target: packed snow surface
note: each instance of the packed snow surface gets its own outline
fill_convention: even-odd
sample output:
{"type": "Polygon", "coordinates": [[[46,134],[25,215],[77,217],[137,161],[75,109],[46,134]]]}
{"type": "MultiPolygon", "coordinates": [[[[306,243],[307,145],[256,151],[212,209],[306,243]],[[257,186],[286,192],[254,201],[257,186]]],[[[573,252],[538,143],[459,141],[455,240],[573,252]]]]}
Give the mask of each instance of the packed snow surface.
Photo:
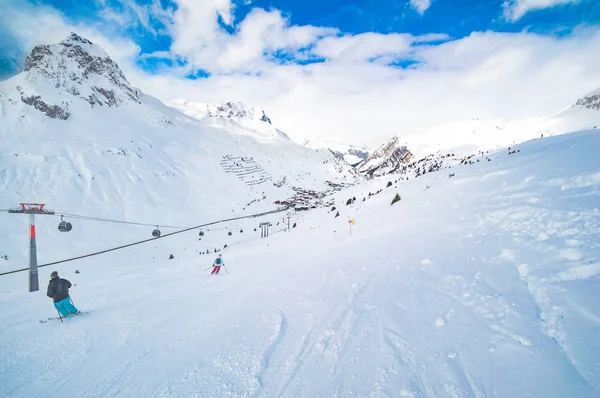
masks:
{"type": "MultiPolygon", "coordinates": [[[[508,155],[505,149],[493,153],[492,160],[456,169],[454,178],[441,171],[385,187],[393,175],[339,191],[335,202],[340,218],[327,207],[291,215],[298,226],[284,233],[283,214],[216,226],[199,241],[195,230],[96,257],[40,269],[41,291],[28,294],[26,272],[0,277],[0,396],[155,397],[351,397],[600,397],[600,149],[600,133],[587,131],[518,144],[519,153],[508,155]],[[51,300],[45,296],[45,283],[53,269],[76,285],[70,291],[76,307],[88,313],[61,322],[38,323],[54,314],[51,300]],[[214,255],[200,255],[209,240],[231,243],[223,252],[226,268],[217,276],[208,276],[214,255]],[[272,221],[271,237],[260,239],[259,222],[272,221]],[[389,206],[396,191],[403,199],[389,206]],[[350,197],[357,197],[353,205],[344,205],[350,197]]],[[[74,231],[65,235],[56,231],[57,218],[37,216],[40,264],[54,257],[105,248],[117,240],[124,244],[148,236],[149,229],[73,220],[74,231]]],[[[27,216],[3,214],[3,225],[10,218],[12,242],[27,250],[27,216]]],[[[175,196],[171,205],[146,203],[140,190],[139,204],[159,216],[163,206],[169,207],[169,214],[179,210],[175,196]]],[[[217,210],[187,222],[192,225],[228,217],[217,210]]],[[[118,197],[105,203],[104,216],[122,214],[118,197]]]]}

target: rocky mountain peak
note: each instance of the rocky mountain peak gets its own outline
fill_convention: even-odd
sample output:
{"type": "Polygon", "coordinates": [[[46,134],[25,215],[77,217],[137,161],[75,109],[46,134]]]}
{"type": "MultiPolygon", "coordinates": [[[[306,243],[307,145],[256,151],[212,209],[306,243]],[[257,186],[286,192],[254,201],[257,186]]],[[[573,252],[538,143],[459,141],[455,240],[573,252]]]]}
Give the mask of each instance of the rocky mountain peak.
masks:
{"type": "Polygon", "coordinates": [[[360,172],[366,175],[381,175],[393,172],[399,169],[404,164],[408,163],[413,158],[413,154],[408,150],[407,146],[401,143],[399,137],[394,136],[375,151],[368,157],[364,163],[360,164],[358,168],[360,172]]]}
{"type": "Polygon", "coordinates": [[[248,106],[243,103],[238,101],[239,102],[227,102],[223,104],[211,104],[207,106],[207,117],[216,117],[236,119],[258,120],[267,123],[272,124],[270,118],[266,115],[264,111],[253,108],[248,106]]]}
{"type": "MultiPolygon", "coordinates": [[[[24,68],[25,80],[33,83],[20,88],[23,102],[38,108],[50,108],[58,105],[48,105],[56,101],[46,97],[49,90],[42,90],[45,95],[36,92],[40,85],[51,86],[63,102],[67,100],[67,105],[74,98],[62,94],[67,93],[88,103],[91,107],[102,106],[116,107],[129,103],[139,103],[143,94],[138,90],[132,87],[119,67],[101,47],[72,32],[69,37],[57,44],[45,45],[37,45],[26,59],[24,68]]],[[[62,112],[63,117],[69,112],[62,112]]],[[[61,114],[59,111],[52,114],[61,114]]]]}
{"type": "Polygon", "coordinates": [[[600,89],[599,89],[583,97],[576,101],[575,106],[580,106],[592,110],[600,110],[600,89]]]}

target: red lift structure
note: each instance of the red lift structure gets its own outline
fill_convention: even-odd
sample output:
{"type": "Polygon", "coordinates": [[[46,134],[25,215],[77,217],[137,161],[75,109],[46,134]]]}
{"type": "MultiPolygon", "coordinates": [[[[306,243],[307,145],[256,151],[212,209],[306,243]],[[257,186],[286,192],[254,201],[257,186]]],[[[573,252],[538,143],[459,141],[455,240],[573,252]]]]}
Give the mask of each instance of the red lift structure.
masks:
{"type": "Polygon", "coordinates": [[[37,263],[36,235],[35,232],[35,214],[44,215],[55,215],[54,211],[45,209],[45,204],[29,203],[20,203],[20,207],[16,209],[9,209],[7,212],[15,214],[29,214],[30,222],[30,244],[29,267],[29,292],[39,291],[39,283],[37,263]]]}

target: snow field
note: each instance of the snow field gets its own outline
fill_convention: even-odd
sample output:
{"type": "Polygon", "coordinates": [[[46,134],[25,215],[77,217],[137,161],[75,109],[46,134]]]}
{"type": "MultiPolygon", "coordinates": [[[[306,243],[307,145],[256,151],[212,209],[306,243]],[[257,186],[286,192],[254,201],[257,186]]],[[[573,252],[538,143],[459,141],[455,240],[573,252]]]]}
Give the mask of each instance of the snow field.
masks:
{"type": "MultiPolygon", "coordinates": [[[[26,293],[26,274],[0,278],[0,367],[5,381],[0,384],[0,396],[13,397],[40,395],[93,397],[116,396],[190,396],[323,397],[327,396],[478,397],[596,397],[599,393],[599,273],[598,262],[600,222],[597,154],[600,136],[590,131],[519,144],[520,155],[499,154],[494,161],[456,169],[455,178],[439,171],[386,189],[386,177],[337,192],[338,219],[326,208],[295,215],[299,226],[290,233],[277,233],[266,239],[249,240],[223,251],[228,274],[208,277],[213,257],[196,255],[203,243],[193,231],[141,246],[55,267],[62,275],[78,285],[71,292],[76,305],[91,313],[77,318],[38,324],[38,319],[54,315],[50,300],[42,292],[26,293]],[[362,197],[383,188],[383,192],[362,203],[362,197]],[[402,194],[402,201],[389,206],[395,192],[402,194]],[[355,196],[358,201],[346,207],[346,199],[355,196]],[[356,219],[350,237],[348,219],[356,219]],[[175,260],[166,260],[169,252],[177,254],[175,260]]],[[[111,239],[103,226],[96,225],[97,245],[111,239]]],[[[45,282],[52,269],[41,269],[41,283],[45,282]]],[[[92,242],[80,240],[80,250],[91,249],[92,242]]],[[[269,218],[247,221],[246,229],[269,218]]]]}

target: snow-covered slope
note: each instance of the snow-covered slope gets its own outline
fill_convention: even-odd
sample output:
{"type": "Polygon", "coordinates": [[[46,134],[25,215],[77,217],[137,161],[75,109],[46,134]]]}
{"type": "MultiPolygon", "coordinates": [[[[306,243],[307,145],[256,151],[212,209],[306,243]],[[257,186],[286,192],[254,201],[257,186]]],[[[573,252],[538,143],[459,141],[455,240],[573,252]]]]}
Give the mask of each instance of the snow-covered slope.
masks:
{"type": "Polygon", "coordinates": [[[588,129],[600,129],[600,112],[596,108],[598,96],[598,90],[584,97],[571,106],[551,116],[518,121],[473,119],[469,121],[453,122],[411,134],[393,137],[369,157],[367,161],[359,165],[358,169],[362,174],[380,176],[396,172],[400,178],[415,177],[430,171],[453,167],[459,165],[466,165],[481,161],[489,161],[488,152],[501,147],[509,147],[522,142],[536,138],[563,134],[588,129]]]}
{"type": "MultiPolygon", "coordinates": [[[[0,208],[13,207],[24,201],[43,202],[60,212],[93,214],[170,225],[186,225],[193,220],[200,221],[220,217],[277,209],[276,201],[293,202],[300,189],[315,191],[307,200],[312,207],[322,201],[319,193],[333,191],[332,186],[351,184],[360,179],[353,169],[328,151],[315,151],[294,143],[267,122],[256,120],[241,123],[233,119],[211,118],[198,121],[129,86],[119,69],[97,45],[77,36],[72,36],[60,44],[36,47],[29,58],[28,70],[0,84],[0,208]],[[37,102],[31,105],[28,98],[38,98],[37,102]]],[[[12,219],[0,233],[0,241],[8,243],[3,249],[11,260],[0,262],[0,270],[19,268],[26,259],[21,236],[13,233],[20,221],[12,219]]],[[[83,233],[93,240],[93,230],[83,233]]]]}
{"type": "MultiPolygon", "coordinates": [[[[54,269],[77,285],[70,290],[75,304],[89,314],[59,322],[38,323],[38,319],[53,316],[54,308],[43,292],[27,293],[24,273],[0,277],[0,397],[59,396],[97,397],[184,396],[328,397],[332,396],[597,398],[600,394],[599,340],[600,309],[600,181],[598,159],[600,136],[596,130],[533,140],[517,147],[520,152],[508,156],[505,149],[488,155],[494,160],[459,169],[452,179],[444,173],[430,173],[386,189],[387,179],[374,179],[335,194],[339,217],[325,208],[291,215],[297,227],[281,233],[277,216],[248,220],[242,235],[229,224],[214,227],[199,242],[194,231],[99,256],[40,270],[43,283],[54,269]],[[226,236],[229,227],[240,242],[223,250],[226,267],[217,278],[207,276],[213,256],[198,256],[209,236],[226,236]],[[271,220],[274,233],[266,240],[251,228],[271,220]],[[391,198],[398,192],[402,200],[390,207],[391,198]],[[348,197],[358,199],[346,207],[348,197]]],[[[138,227],[83,221],[75,222],[76,233],[58,235],[55,218],[38,217],[39,259],[110,246],[114,240],[127,242],[136,238],[138,227]]],[[[158,219],[181,222],[194,218],[184,195],[168,195],[171,184],[161,193],[171,197],[167,202],[153,192],[136,202],[158,219]]],[[[5,235],[19,237],[10,244],[26,247],[26,217],[1,214],[5,235]]],[[[136,181],[120,185],[103,204],[105,214],[123,214],[124,195],[138,189],[136,181]]],[[[58,182],[51,202],[72,208],[91,199],[84,191],[60,191],[66,186],[58,182]]],[[[19,197],[38,197],[52,188],[42,185],[23,184],[19,197]]],[[[210,201],[198,190],[194,207],[202,207],[210,201]]],[[[120,169],[111,163],[111,171],[118,182],[120,169]]],[[[190,189],[199,181],[189,172],[190,189]]],[[[21,158],[35,166],[37,158],[21,158]]],[[[63,164],[65,168],[78,167],[76,162],[63,164]]],[[[25,175],[10,176],[10,180],[24,179],[25,175]]],[[[164,146],[169,154],[175,143],[164,146]]],[[[202,155],[188,159],[192,164],[202,155]]],[[[124,214],[139,217],[146,213],[124,214]]]]}
{"type": "Polygon", "coordinates": [[[452,151],[464,154],[472,154],[481,150],[485,151],[503,146],[507,146],[540,137],[563,134],[586,129],[600,128],[600,111],[593,109],[593,96],[589,96],[590,101],[587,107],[579,105],[583,100],[579,100],[576,104],[550,116],[519,121],[495,120],[475,120],[448,123],[411,134],[401,136],[402,141],[418,157],[439,151],[444,152],[452,151]]]}

